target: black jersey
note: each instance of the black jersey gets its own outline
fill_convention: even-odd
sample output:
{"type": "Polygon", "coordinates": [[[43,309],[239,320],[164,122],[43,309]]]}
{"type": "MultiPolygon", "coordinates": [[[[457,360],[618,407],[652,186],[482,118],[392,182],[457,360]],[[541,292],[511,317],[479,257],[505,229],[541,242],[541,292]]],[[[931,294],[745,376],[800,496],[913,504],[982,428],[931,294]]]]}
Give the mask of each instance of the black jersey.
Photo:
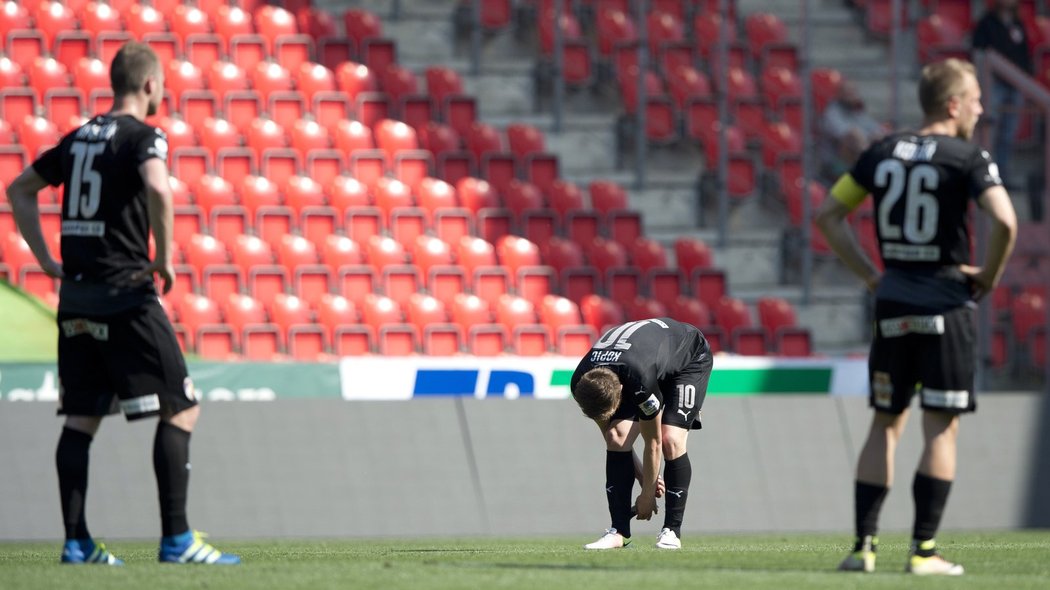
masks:
{"type": "Polygon", "coordinates": [[[582,376],[594,367],[606,366],[618,375],[623,386],[624,396],[623,403],[637,409],[637,418],[645,420],[653,419],[664,407],[664,385],[710,352],[707,342],[700,330],[693,326],[668,318],[654,318],[625,323],[609,330],[595,344],[579,364],[570,381],[570,390],[574,392],[582,376]]]}
{"type": "Polygon", "coordinates": [[[164,132],[128,115],[98,115],[76,130],[65,136],[57,146],[43,154],[33,165],[37,173],[53,186],[63,185],[61,253],[64,276],[59,308],[90,307],[79,311],[89,312],[101,305],[111,312],[127,307],[156,291],[152,283],[128,286],[128,275],[149,265],[149,222],[146,191],[138,166],[152,158],[167,159],[168,145],[164,132]],[[95,296],[96,292],[108,295],[95,296]]]}
{"type": "Polygon", "coordinates": [[[874,196],[875,225],[883,261],[886,267],[907,270],[933,270],[941,267],[968,264],[970,260],[970,241],[968,225],[969,204],[987,188],[1001,184],[997,168],[986,151],[967,141],[943,135],[918,136],[910,133],[897,133],[877,142],[863,153],[851,172],[853,179],[874,196]]]}

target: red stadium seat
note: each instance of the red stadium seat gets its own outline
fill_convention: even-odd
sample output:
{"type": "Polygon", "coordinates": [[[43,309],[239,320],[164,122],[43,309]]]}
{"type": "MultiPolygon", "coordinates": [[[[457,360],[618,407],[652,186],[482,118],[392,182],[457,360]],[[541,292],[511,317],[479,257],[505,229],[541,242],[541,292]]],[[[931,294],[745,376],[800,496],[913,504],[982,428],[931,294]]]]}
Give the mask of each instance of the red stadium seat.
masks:
{"type": "Polygon", "coordinates": [[[665,305],[655,300],[642,297],[637,297],[636,299],[626,304],[625,309],[628,320],[637,320],[660,317],[664,317],[668,315],[667,309],[665,305]]]}
{"type": "Polygon", "coordinates": [[[293,124],[291,130],[291,147],[299,152],[299,158],[305,161],[309,156],[310,152],[318,150],[327,150],[330,146],[327,129],[316,121],[305,119],[298,119],[293,124]]]}
{"type": "Polygon", "coordinates": [[[672,318],[692,325],[698,327],[705,327],[711,324],[711,316],[708,307],[702,302],[692,297],[683,295],[668,304],[668,312],[672,318]]]}
{"type": "Polygon", "coordinates": [[[293,87],[293,81],[289,71],[276,62],[260,61],[251,72],[252,85],[263,100],[268,102],[272,94],[291,91],[293,87]]]}
{"type": "Polygon", "coordinates": [[[752,327],[750,313],[746,305],[738,299],[726,296],[724,296],[714,305],[713,310],[716,323],[726,334],[733,334],[736,329],[743,328],[748,328],[752,327]]]}
{"type": "Polygon", "coordinates": [[[246,275],[254,266],[273,264],[274,256],[270,245],[265,241],[257,236],[251,235],[242,235],[237,237],[231,247],[231,255],[233,263],[240,267],[246,275]]]}
{"type": "Polygon", "coordinates": [[[359,51],[363,47],[364,41],[368,39],[381,37],[383,33],[382,21],[374,13],[361,9],[351,9],[344,13],[344,22],[346,34],[355,42],[355,49],[359,51]]]}
{"type": "Polygon", "coordinates": [[[732,347],[735,353],[744,356],[765,356],[769,349],[767,331],[763,328],[740,327],[732,330],[732,347]]]}
{"type": "Polygon", "coordinates": [[[766,297],[760,299],[756,305],[760,323],[770,334],[776,334],[780,329],[795,327],[796,323],[795,309],[783,298],[766,297]]]}
{"type": "Polygon", "coordinates": [[[43,149],[52,147],[58,143],[61,137],[57,127],[48,119],[41,117],[26,117],[18,128],[20,142],[27,154],[34,156],[40,153],[43,149]]]}
{"type": "Polygon", "coordinates": [[[139,3],[133,3],[124,15],[125,19],[126,30],[138,39],[143,39],[146,35],[166,32],[166,17],[164,13],[152,6],[139,3]]]}
{"type": "Polygon", "coordinates": [[[594,328],[596,332],[601,333],[611,326],[622,324],[626,318],[623,310],[619,304],[611,300],[598,295],[589,295],[580,302],[580,308],[584,323],[594,328]]]}
{"type": "Polygon", "coordinates": [[[42,33],[47,47],[51,47],[55,36],[63,32],[76,29],[77,19],[72,9],[60,2],[45,0],[39,4],[34,14],[35,29],[42,33]]]}
{"type": "MultiPolygon", "coordinates": [[[[67,31],[57,35],[54,42],[54,50],[52,56],[70,72],[75,70],[80,60],[94,54],[94,36],[87,33],[76,31],[67,31]]],[[[8,62],[15,65],[15,62],[8,62]]]]}
{"type": "Polygon", "coordinates": [[[242,203],[251,215],[257,217],[260,212],[265,209],[279,207],[282,203],[280,193],[276,184],[265,176],[247,176],[242,181],[240,188],[240,197],[242,203]]]}
{"type": "Polygon", "coordinates": [[[272,58],[283,67],[290,71],[294,71],[309,63],[313,52],[313,41],[308,35],[292,34],[281,34],[276,37],[272,44],[272,58]]]}
{"type": "Polygon", "coordinates": [[[715,309],[718,303],[727,293],[727,280],[724,272],[717,269],[695,269],[692,273],[690,279],[692,287],[692,293],[699,299],[707,305],[709,309],[715,309]]]}
{"type": "Polygon", "coordinates": [[[296,268],[304,266],[312,266],[318,263],[319,259],[316,246],[304,237],[295,235],[283,235],[280,240],[277,247],[277,262],[290,272],[294,272],[296,268]]]}
{"type": "Polygon", "coordinates": [[[337,210],[345,213],[349,208],[366,207],[371,205],[367,187],[355,178],[349,176],[339,175],[327,187],[327,195],[329,204],[337,210]]]}
{"type": "Polygon", "coordinates": [[[776,43],[783,43],[789,41],[787,30],[783,22],[775,15],[768,13],[754,13],[745,18],[745,30],[752,58],[757,60],[761,57],[763,49],[768,45],[776,43]]]}
{"type": "Polygon", "coordinates": [[[240,7],[227,4],[220,4],[217,9],[213,12],[212,22],[215,32],[223,38],[228,44],[231,39],[238,35],[249,35],[254,33],[254,27],[251,19],[248,13],[240,7]]]}
{"type": "Polygon", "coordinates": [[[26,70],[29,84],[37,94],[38,100],[42,99],[45,93],[52,88],[66,88],[69,84],[69,78],[65,65],[50,57],[37,57],[26,70]]]}
{"type": "Polygon", "coordinates": [[[288,11],[280,7],[270,5],[266,5],[256,9],[253,16],[256,31],[267,40],[271,49],[275,47],[277,39],[284,35],[297,35],[299,31],[295,17],[288,11]]]}
{"type": "Polygon", "coordinates": [[[259,266],[251,269],[248,273],[247,290],[249,294],[267,308],[272,310],[275,301],[278,296],[287,294],[290,282],[290,272],[282,268],[271,266],[259,266]]]}
{"type": "Polygon", "coordinates": [[[25,6],[18,2],[11,0],[6,0],[0,8],[0,38],[5,39],[10,32],[14,30],[25,30],[31,28],[31,22],[30,15],[25,6]]]}
{"type": "Polygon", "coordinates": [[[680,238],[675,241],[674,247],[675,249],[675,257],[679,268],[687,277],[692,275],[695,270],[710,268],[712,265],[713,255],[709,247],[702,240],[693,238],[680,238]]]}
{"type": "Polygon", "coordinates": [[[778,329],[775,333],[775,351],[778,356],[797,357],[807,357],[812,355],[812,347],[811,334],[809,330],[805,328],[793,327],[785,327],[778,329]]]}
{"type": "Polygon", "coordinates": [[[314,104],[314,100],[317,95],[335,91],[337,87],[335,75],[326,67],[320,64],[308,62],[303,62],[295,69],[287,68],[291,71],[296,73],[296,82],[298,90],[302,93],[309,104],[314,104]]]}
{"type": "Polygon", "coordinates": [[[373,92],[378,89],[378,83],[372,71],[366,66],[357,62],[348,61],[339,66],[336,72],[336,79],[339,89],[346,93],[350,101],[356,100],[359,95],[373,92]]]}

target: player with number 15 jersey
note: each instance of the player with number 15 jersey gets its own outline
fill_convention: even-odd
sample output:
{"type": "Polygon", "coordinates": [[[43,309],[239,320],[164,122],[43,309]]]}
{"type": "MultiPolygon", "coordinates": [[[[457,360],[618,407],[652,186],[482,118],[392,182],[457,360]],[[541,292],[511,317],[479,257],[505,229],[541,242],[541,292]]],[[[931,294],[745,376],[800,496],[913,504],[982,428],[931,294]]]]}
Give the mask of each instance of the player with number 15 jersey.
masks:
{"type": "Polygon", "coordinates": [[[115,313],[157,298],[151,275],[144,281],[130,281],[130,275],[150,265],[148,240],[150,228],[146,192],[138,167],[152,158],[167,162],[168,146],[164,132],[126,114],[115,116],[103,114],[96,116],[78,129],[65,136],[58,146],[44,153],[33,165],[37,173],[52,186],[64,185],[61,251],[64,278],[59,311],[94,314],[115,313]]]}
{"type": "Polygon", "coordinates": [[[635,479],[640,481],[642,488],[634,506],[639,520],[648,520],[656,509],[655,500],[666,492],[666,515],[655,547],[663,549],[681,548],[681,529],[692,468],[685,450],[689,430],[701,428],[700,415],[712,366],[711,350],[699,329],[669,318],[655,318],[630,322],[609,329],[593,346],[579,364],[570,381],[571,393],[585,415],[597,423],[606,441],[606,491],[612,525],[598,541],[587,545],[586,549],[613,549],[626,546],[630,542],[631,496],[635,479]],[[643,437],[644,449],[641,464],[635,458],[632,447],[639,434],[643,437]],[[665,461],[665,483],[657,477],[662,457],[665,461]]]}

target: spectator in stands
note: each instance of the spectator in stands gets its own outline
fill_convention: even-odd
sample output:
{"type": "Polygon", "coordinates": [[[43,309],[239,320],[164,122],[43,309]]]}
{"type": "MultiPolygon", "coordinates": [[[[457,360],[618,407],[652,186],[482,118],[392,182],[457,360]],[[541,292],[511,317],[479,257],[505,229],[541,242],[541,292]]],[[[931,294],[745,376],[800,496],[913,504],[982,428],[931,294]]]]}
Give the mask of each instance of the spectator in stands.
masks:
{"type": "MultiPolygon", "coordinates": [[[[1026,73],[1032,73],[1031,52],[1025,29],[1018,13],[1019,0],[996,0],[978,22],[971,39],[974,51],[994,50],[1026,73]]],[[[1022,97],[1018,89],[997,77],[993,82],[990,94],[990,112],[996,123],[992,157],[997,161],[1001,177],[1007,185],[1011,185],[1009,163],[1013,141],[1019,125],[1019,111],[1022,105],[1022,97]]]]}
{"type": "Polygon", "coordinates": [[[874,141],[885,135],[885,127],[873,118],[866,109],[864,101],[854,84],[844,81],[836,98],[827,105],[820,122],[820,130],[823,148],[821,174],[831,182],[846,172],[859,155],[874,141]]]}

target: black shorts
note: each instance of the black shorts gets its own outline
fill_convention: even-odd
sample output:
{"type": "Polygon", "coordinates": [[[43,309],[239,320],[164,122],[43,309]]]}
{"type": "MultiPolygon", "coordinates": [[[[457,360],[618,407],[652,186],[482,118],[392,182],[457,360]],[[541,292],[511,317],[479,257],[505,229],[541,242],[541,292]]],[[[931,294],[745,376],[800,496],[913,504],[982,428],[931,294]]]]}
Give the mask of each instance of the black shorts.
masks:
{"type": "MultiPolygon", "coordinates": [[[[705,399],[713,362],[710,351],[705,351],[701,356],[688,365],[685,369],[671,377],[660,381],[659,385],[664,405],[662,416],[662,423],[686,429],[702,429],[701,410],[705,399]]],[[[610,420],[638,420],[638,407],[628,403],[622,403],[610,420]]]]}
{"type": "Polygon", "coordinates": [[[59,329],[58,364],[60,386],[59,415],[102,416],[123,411],[128,421],[161,414],[172,415],[198,404],[186,366],[173,329],[159,302],[153,302],[108,316],[89,316],[60,312],[57,319],[59,329]]]}
{"type": "Polygon", "coordinates": [[[969,304],[941,313],[916,313],[913,307],[898,302],[876,301],[875,320],[875,334],[869,358],[870,405],[877,410],[895,414],[903,412],[910,404],[914,393],[919,392],[922,408],[953,413],[973,412],[976,408],[974,384],[976,333],[976,308],[969,304]]]}

